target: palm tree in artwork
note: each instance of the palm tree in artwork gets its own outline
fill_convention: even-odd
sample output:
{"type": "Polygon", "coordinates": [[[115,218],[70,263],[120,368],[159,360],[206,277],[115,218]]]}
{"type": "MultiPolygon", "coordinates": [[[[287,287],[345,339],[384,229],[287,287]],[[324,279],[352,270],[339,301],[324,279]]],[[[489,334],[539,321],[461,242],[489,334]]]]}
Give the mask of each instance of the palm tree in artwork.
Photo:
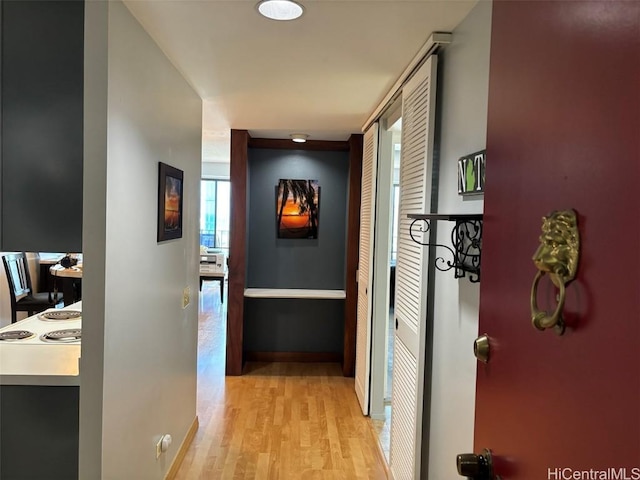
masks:
{"type": "Polygon", "coordinates": [[[279,185],[278,193],[278,197],[277,197],[280,202],[277,223],[277,227],[278,231],[281,231],[283,227],[282,223],[284,208],[286,203],[289,196],[289,188],[288,188],[290,180],[280,180],[279,185]]]}
{"type": "Polygon", "coordinates": [[[312,184],[312,180],[307,180],[306,197],[306,202],[305,202],[308,207],[309,213],[309,217],[310,229],[309,236],[312,238],[317,238],[318,234],[318,222],[317,213],[316,192],[312,184]]]}
{"type": "Polygon", "coordinates": [[[279,198],[280,202],[278,214],[278,228],[280,232],[289,230],[283,221],[286,216],[285,211],[285,206],[290,196],[293,203],[298,209],[297,214],[303,216],[308,216],[308,222],[303,237],[308,238],[317,238],[318,220],[318,208],[316,200],[316,191],[313,180],[299,180],[287,179],[285,180],[280,180],[279,191],[279,198]]]}

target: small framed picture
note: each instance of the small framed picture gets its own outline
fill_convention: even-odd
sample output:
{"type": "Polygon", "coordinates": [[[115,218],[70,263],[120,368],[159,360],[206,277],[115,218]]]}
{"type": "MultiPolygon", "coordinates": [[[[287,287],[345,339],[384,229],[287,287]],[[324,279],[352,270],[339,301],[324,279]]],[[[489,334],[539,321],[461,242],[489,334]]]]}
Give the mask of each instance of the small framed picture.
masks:
{"type": "Polygon", "coordinates": [[[180,238],[182,237],[183,201],[183,171],[166,164],[159,162],[158,206],[157,239],[158,242],[180,238]]]}

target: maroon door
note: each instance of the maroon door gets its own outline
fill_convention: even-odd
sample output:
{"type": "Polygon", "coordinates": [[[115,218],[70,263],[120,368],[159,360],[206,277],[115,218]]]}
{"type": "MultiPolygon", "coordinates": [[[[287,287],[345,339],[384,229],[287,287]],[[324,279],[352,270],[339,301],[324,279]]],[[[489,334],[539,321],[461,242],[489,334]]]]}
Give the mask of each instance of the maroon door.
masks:
{"type": "MultiPolygon", "coordinates": [[[[475,438],[476,453],[487,447],[493,451],[496,471],[504,479],[536,480],[574,478],[640,479],[640,1],[503,1],[495,0],[493,6],[484,229],[479,333],[487,333],[491,340],[491,362],[478,366],[475,438]],[[551,331],[537,331],[531,326],[530,293],[536,270],[531,258],[539,243],[542,216],[554,210],[574,208],[578,213],[582,249],[576,280],[568,286],[565,316],[568,327],[563,337],[551,331]],[[608,478],[596,473],[610,468],[608,478]]],[[[554,290],[546,276],[540,286],[539,302],[547,311],[555,308],[554,290]]]]}

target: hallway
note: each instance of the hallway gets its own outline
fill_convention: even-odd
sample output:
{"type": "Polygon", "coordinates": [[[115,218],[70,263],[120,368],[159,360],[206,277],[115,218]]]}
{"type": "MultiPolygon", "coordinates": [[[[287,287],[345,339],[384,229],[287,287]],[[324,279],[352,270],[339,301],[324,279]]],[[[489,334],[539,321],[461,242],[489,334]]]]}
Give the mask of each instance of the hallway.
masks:
{"type": "Polygon", "coordinates": [[[386,479],[377,443],[369,419],[361,414],[353,388],[353,378],[343,378],[339,364],[254,363],[246,365],[243,377],[224,377],[224,359],[226,303],[220,304],[218,285],[207,281],[200,296],[198,371],[198,402],[197,411],[200,427],[176,477],[177,480],[220,479],[386,479]]]}

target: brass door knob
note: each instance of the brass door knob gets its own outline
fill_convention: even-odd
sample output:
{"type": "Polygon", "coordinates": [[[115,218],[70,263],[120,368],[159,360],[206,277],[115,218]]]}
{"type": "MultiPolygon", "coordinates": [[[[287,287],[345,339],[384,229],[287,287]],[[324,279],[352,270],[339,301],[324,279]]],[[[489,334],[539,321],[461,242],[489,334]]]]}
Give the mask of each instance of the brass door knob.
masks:
{"type": "Polygon", "coordinates": [[[500,478],[494,476],[491,452],[487,448],[480,454],[467,453],[457,455],[456,463],[457,463],[458,474],[472,480],[497,480],[500,478]]]}
{"type": "Polygon", "coordinates": [[[474,356],[480,361],[484,363],[488,363],[490,356],[490,346],[489,339],[488,335],[484,334],[477,338],[474,342],[474,356]]]}

